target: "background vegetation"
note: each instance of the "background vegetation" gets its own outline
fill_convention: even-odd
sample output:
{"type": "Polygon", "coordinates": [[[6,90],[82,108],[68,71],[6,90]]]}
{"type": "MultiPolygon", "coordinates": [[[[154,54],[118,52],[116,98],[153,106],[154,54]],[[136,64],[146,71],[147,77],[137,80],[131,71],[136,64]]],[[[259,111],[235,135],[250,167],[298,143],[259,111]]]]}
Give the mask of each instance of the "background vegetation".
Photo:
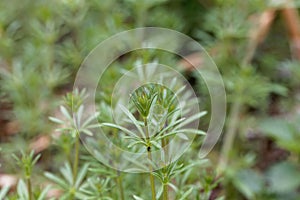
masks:
{"type": "MultiPolygon", "coordinates": [[[[197,136],[187,155],[180,158],[178,162],[154,173],[154,187],[159,198],[180,199],[238,199],[263,200],[286,199],[296,200],[300,198],[300,119],[299,114],[300,58],[299,43],[300,33],[297,9],[298,1],[272,1],[250,0],[245,1],[225,0],[89,0],[56,0],[50,1],[42,0],[0,1],[0,164],[0,199],[151,199],[149,174],[129,174],[113,170],[103,165],[90,156],[81,144],[74,127],[67,120],[69,111],[78,113],[86,95],[81,91],[72,91],[73,82],[78,68],[89,52],[100,42],[116,33],[133,28],[147,26],[155,26],[173,29],[186,34],[198,41],[207,49],[221,72],[226,87],[228,115],[222,137],[214,149],[205,160],[200,160],[195,153],[201,145],[202,137],[197,136]],[[57,123],[64,123],[67,128],[56,132],[57,123]],[[162,179],[166,174],[169,179],[162,179]]],[[[196,91],[201,103],[200,107],[208,112],[201,122],[200,129],[205,131],[209,122],[210,100],[206,87],[201,77],[192,71],[186,63],[182,65],[179,59],[161,51],[148,51],[142,50],[129,55],[124,59],[120,58],[105,72],[104,81],[105,85],[99,85],[96,99],[98,108],[102,113],[97,117],[99,121],[110,121],[109,111],[111,102],[110,95],[115,83],[125,70],[132,68],[136,62],[145,63],[156,61],[167,64],[184,73],[196,91]]],[[[202,60],[191,50],[183,50],[197,62],[202,60]]],[[[119,130],[108,126],[107,131],[115,132],[119,130]]]]}

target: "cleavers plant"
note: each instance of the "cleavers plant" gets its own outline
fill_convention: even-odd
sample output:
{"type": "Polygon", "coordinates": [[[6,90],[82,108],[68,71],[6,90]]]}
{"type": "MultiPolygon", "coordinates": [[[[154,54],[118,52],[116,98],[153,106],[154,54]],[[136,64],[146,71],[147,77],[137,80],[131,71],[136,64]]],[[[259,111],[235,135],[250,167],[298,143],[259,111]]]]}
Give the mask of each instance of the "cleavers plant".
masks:
{"type": "MultiPolygon", "coordinates": [[[[177,166],[177,162],[172,163],[168,152],[170,148],[170,144],[175,135],[179,135],[187,140],[186,134],[195,134],[204,135],[204,132],[196,129],[185,129],[184,126],[198,119],[207,113],[205,112],[200,112],[188,118],[183,118],[181,115],[182,110],[176,96],[171,90],[159,84],[150,83],[142,86],[135,90],[130,96],[131,110],[126,109],[123,105],[119,105],[125,114],[136,128],[138,132],[131,131],[125,127],[112,123],[103,123],[100,125],[118,129],[122,132],[126,134],[125,138],[129,140],[128,148],[132,148],[138,145],[142,147],[141,151],[147,152],[149,164],[148,163],[149,170],[148,170],[151,189],[151,195],[153,200],[158,198],[162,195],[164,200],[169,198],[168,194],[171,177],[175,174],[174,171],[180,166],[177,166]],[[156,150],[162,151],[161,162],[160,166],[153,162],[152,157],[152,152],[156,150]],[[156,190],[154,176],[156,176],[161,183],[162,186],[158,193],[156,190]],[[154,167],[158,167],[158,170],[154,171],[154,167]]],[[[176,92],[184,92],[183,87],[176,92]]],[[[138,200],[140,197],[135,196],[138,200]]]]}

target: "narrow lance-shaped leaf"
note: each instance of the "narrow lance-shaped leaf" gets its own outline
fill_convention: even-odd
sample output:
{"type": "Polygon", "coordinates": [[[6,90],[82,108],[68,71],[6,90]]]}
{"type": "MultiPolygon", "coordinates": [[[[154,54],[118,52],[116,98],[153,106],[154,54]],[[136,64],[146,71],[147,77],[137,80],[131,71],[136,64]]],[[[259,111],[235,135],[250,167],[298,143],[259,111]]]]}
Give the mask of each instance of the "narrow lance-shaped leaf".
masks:
{"type": "Polygon", "coordinates": [[[188,196],[192,193],[193,189],[193,187],[192,187],[184,193],[179,200],[186,200],[188,196]]]}
{"type": "Polygon", "coordinates": [[[68,184],[72,185],[73,183],[73,177],[72,170],[69,164],[67,163],[65,163],[65,166],[60,169],[60,171],[62,175],[65,179],[66,180],[68,181],[68,184]]]}
{"type": "Polygon", "coordinates": [[[1,188],[0,193],[0,199],[4,199],[4,198],[8,192],[10,188],[9,186],[5,186],[1,188]]]}
{"type": "Polygon", "coordinates": [[[42,200],[46,199],[48,193],[51,188],[51,186],[49,185],[45,187],[40,194],[37,200],[42,200]]]}
{"type": "Polygon", "coordinates": [[[185,120],[185,118],[180,118],[182,119],[179,119],[176,121],[172,123],[171,123],[166,127],[158,133],[158,136],[163,134],[169,130],[170,129],[174,127],[179,124],[185,120]]]}
{"type": "Polygon", "coordinates": [[[142,141],[136,141],[131,143],[126,147],[130,148],[138,144],[143,144],[144,146],[148,145],[144,142],[142,141]]]}
{"type": "Polygon", "coordinates": [[[133,198],[136,200],[144,200],[144,199],[138,196],[134,195],[133,194],[133,198]]]}
{"type": "Polygon", "coordinates": [[[82,168],[78,174],[77,179],[76,177],[75,187],[78,188],[80,184],[83,180],[88,170],[89,164],[85,164],[82,168]]]}
{"type": "Polygon", "coordinates": [[[84,106],[82,105],[81,104],[76,114],[77,117],[76,124],[77,122],[76,127],[80,128],[78,127],[81,127],[80,123],[81,124],[82,115],[83,115],[84,106]]]}
{"type": "Polygon", "coordinates": [[[198,119],[207,114],[207,112],[205,111],[198,113],[188,118],[177,126],[176,128],[180,128],[198,119]]]}
{"type": "Polygon", "coordinates": [[[71,116],[67,110],[64,106],[60,106],[60,110],[61,112],[68,120],[73,121],[72,117],[71,116]]]}
{"type": "Polygon", "coordinates": [[[62,188],[67,189],[68,187],[68,185],[60,178],[56,176],[51,173],[47,172],[45,172],[44,175],[50,180],[57,184],[62,188]]]}
{"type": "Polygon", "coordinates": [[[203,131],[195,129],[179,129],[181,130],[176,130],[172,131],[169,133],[162,135],[160,135],[160,136],[156,138],[156,140],[160,140],[164,138],[166,138],[177,134],[180,133],[194,134],[201,135],[205,135],[207,134],[203,131]]]}
{"type": "Polygon", "coordinates": [[[124,127],[114,124],[110,123],[102,123],[101,126],[105,126],[119,129],[120,130],[127,134],[133,136],[131,137],[139,138],[135,133],[129,130],[124,127]]]}
{"type": "Polygon", "coordinates": [[[127,109],[122,105],[120,105],[120,107],[122,110],[133,123],[136,127],[142,136],[143,138],[147,138],[146,137],[142,128],[138,122],[135,118],[128,110],[129,109],[127,109]]]}
{"type": "Polygon", "coordinates": [[[64,121],[54,117],[49,117],[49,120],[55,123],[62,124],[66,123],[64,121]]]}
{"type": "MultiPolygon", "coordinates": [[[[96,112],[96,113],[88,118],[82,125],[82,127],[87,127],[88,125],[89,124],[98,117],[100,113],[98,112],[96,112]]],[[[88,128],[90,128],[89,126],[88,128]]]]}

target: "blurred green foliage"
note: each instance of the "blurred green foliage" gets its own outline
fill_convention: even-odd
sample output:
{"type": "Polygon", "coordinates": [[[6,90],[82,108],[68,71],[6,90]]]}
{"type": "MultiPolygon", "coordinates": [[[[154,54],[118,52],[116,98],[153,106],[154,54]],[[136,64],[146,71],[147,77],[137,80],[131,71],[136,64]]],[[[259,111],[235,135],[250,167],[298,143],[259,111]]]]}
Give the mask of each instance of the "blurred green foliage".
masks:
{"type": "MultiPolygon", "coordinates": [[[[254,0],[241,1],[231,0],[100,0],[51,0],[0,1],[0,127],[0,139],[2,150],[0,160],[0,173],[14,173],[22,178],[18,181],[16,192],[8,193],[8,187],[0,189],[0,199],[45,199],[49,198],[45,196],[51,189],[47,187],[43,190],[39,184],[46,182],[43,171],[48,171],[45,176],[54,183],[54,187],[63,191],[65,199],[95,199],[148,198],[148,185],[144,180],[146,175],[125,174],[108,168],[97,162],[81,146],[75,150],[76,138],[67,134],[53,135],[53,125],[47,117],[57,115],[54,111],[61,102],[61,95],[71,90],[77,70],[90,51],[100,42],[121,31],[144,26],[158,26],[172,29],[185,33],[200,42],[211,55],[219,68],[226,86],[229,114],[235,105],[239,105],[238,112],[228,116],[227,127],[234,126],[236,134],[229,153],[229,162],[223,174],[217,174],[215,160],[221,153],[221,147],[226,141],[227,131],[210,157],[210,162],[198,164],[192,160],[198,159],[195,152],[199,149],[202,140],[197,137],[188,155],[180,159],[180,163],[197,166],[177,172],[181,176],[171,178],[177,185],[171,185],[174,199],[237,199],[262,200],[287,199],[296,200],[300,198],[300,145],[299,110],[300,63],[291,58],[287,34],[283,29],[285,25],[280,16],[277,16],[265,41],[255,49],[252,61],[247,60],[249,52],[249,32],[253,29],[250,18],[274,5],[268,1],[254,0]],[[36,172],[32,170],[33,153],[23,154],[24,159],[20,161],[22,167],[34,173],[35,179],[31,180],[33,194],[28,193],[27,177],[22,177],[10,155],[21,150],[28,152],[36,138],[47,134],[55,143],[41,153],[41,158],[37,161],[36,172]],[[80,155],[78,175],[71,167],[71,159],[78,149],[80,155]],[[8,122],[18,122],[9,136],[4,134],[8,122]],[[61,175],[55,175],[57,170],[62,171],[61,175]]],[[[96,98],[98,110],[102,111],[98,117],[100,121],[112,122],[111,110],[110,104],[114,105],[110,98],[114,85],[124,73],[138,63],[160,62],[183,71],[178,65],[178,58],[158,50],[141,51],[129,53],[127,58],[118,60],[104,73],[103,81],[106,85],[100,84],[96,98]]],[[[186,73],[199,96],[202,108],[210,112],[210,98],[203,79],[195,73],[186,73]]],[[[69,93],[64,99],[69,110],[63,109],[66,116],[71,111],[80,112],[83,96],[77,90],[77,94],[69,93]]],[[[200,125],[207,128],[209,122],[206,118],[200,125]]],[[[157,171],[156,176],[164,181],[161,173],[157,171]]],[[[108,129],[113,136],[116,130],[108,129]]],[[[182,49],[188,53],[193,50],[182,49]]]]}

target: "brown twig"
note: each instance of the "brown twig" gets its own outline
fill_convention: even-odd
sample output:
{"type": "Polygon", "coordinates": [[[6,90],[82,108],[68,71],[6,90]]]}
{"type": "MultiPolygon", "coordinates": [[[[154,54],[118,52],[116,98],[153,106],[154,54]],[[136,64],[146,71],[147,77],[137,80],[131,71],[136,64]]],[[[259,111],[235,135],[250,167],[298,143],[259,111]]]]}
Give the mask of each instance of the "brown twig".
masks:
{"type": "Polygon", "coordinates": [[[257,26],[257,28],[253,27],[250,32],[250,33],[247,52],[242,63],[243,67],[244,66],[251,62],[252,59],[254,55],[256,49],[259,44],[264,41],[268,33],[272,23],[275,17],[276,11],[275,13],[275,9],[269,9],[265,11],[259,16],[258,23],[255,23],[256,18],[255,16],[253,20],[252,18],[253,24],[253,26],[257,26]]]}
{"type": "Polygon", "coordinates": [[[296,59],[300,60],[300,24],[299,15],[297,9],[293,7],[285,7],[287,8],[283,8],[281,12],[285,21],[285,23],[289,32],[290,40],[290,44],[292,56],[296,59]]]}

